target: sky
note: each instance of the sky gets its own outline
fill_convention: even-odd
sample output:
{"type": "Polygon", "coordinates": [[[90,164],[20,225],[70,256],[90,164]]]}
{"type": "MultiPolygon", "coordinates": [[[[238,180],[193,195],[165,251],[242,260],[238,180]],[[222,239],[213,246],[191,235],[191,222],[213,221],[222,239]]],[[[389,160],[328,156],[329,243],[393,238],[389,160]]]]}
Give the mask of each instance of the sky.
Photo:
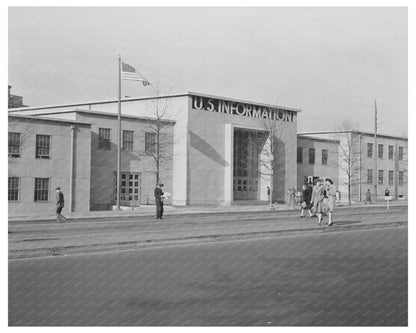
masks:
{"type": "Polygon", "coordinates": [[[144,74],[153,85],[146,88],[136,82],[123,82],[123,94],[131,97],[152,95],[155,85],[163,92],[180,93],[191,91],[262,103],[267,103],[301,109],[298,121],[298,132],[338,129],[344,120],[354,123],[359,130],[374,131],[374,105],[377,100],[379,134],[408,135],[408,34],[407,9],[403,7],[217,7],[157,7],[10,7],[8,11],[8,82],[12,87],[12,94],[23,96],[25,105],[35,106],[94,101],[116,98],[118,93],[117,68],[118,56],[144,74]]]}

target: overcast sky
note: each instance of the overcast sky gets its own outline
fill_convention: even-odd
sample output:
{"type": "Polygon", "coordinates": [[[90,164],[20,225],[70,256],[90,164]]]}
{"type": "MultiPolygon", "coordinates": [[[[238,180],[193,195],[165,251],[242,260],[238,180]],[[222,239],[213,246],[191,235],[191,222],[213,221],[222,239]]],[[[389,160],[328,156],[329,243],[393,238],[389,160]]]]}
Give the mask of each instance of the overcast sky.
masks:
{"type": "MultiPolygon", "coordinates": [[[[407,134],[408,115],[407,104],[407,8],[401,8],[188,8],[41,8],[9,8],[9,84],[13,86],[12,93],[23,96],[25,104],[32,106],[101,100],[117,97],[117,58],[120,53],[124,61],[137,68],[153,83],[159,82],[162,90],[176,92],[192,91],[264,103],[268,103],[302,109],[298,124],[298,131],[331,130],[337,128],[342,120],[356,121],[360,130],[374,131],[374,100],[377,99],[379,115],[379,132],[398,135],[407,134]]],[[[152,95],[152,87],[144,87],[136,82],[124,82],[122,94],[132,96],[152,95]]]]}

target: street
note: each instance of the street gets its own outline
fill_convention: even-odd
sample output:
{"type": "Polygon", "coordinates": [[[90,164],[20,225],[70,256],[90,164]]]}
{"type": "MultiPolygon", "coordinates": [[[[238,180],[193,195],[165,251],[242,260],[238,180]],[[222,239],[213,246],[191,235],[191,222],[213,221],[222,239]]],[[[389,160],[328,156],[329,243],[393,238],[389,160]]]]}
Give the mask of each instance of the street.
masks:
{"type": "Polygon", "coordinates": [[[9,260],[9,325],[13,326],[134,325],[141,326],[188,325],[255,326],[319,326],[334,325],[349,326],[408,325],[407,227],[293,235],[259,239],[167,246],[120,252],[113,252],[32,259],[9,260]]]}

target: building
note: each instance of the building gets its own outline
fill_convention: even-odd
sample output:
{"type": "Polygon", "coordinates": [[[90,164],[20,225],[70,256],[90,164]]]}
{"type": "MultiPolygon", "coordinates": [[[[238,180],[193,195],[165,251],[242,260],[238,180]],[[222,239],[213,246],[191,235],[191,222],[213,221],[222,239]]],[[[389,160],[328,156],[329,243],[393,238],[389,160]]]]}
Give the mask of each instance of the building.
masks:
{"type": "Polygon", "coordinates": [[[55,189],[58,185],[64,190],[66,211],[89,211],[90,198],[91,124],[82,122],[70,120],[17,115],[9,115],[8,152],[8,187],[9,215],[13,216],[53,214],[56,208],[55,189]]]}
{"type": "MultiPolygon", "coordinates": [[[[162,167],[160,180],[165,183],[165,189],[173,194],[170,202],[174,205],[217,204],[230,204],[237,201],[267,201],[267,186],[273,187],[272,200],[283,202],[285,198],[285,189],[296,184],[297,180],[296,148],[297,116],[300,110],[290,108],[189,92],[189,93],[164,96],[126,99],[122,101],[122,122],[123,138],[128,138],[131,149],[122,152],[121,170],[125,180],[133,180],[133,185],[121,189],[121,197],[131,197],[140,204],[153,203],[151,191],[155,183],[155,167],[151,162],[151,157],[145,155],[147,145],[152,144],[146,136],[146,126],[154,124],[154,120],[158,119],[164,123],[166,136],[171,138],[170,143],[166,145],[167,155],[171,155],[162,167]],[[141,180],[138,190],[141,198],[134,198],[136,177],[141,180]]],[[[116,159],[118,100],[103,101],[42,107],[31,107],[9,110],[9,115],[25,115],[33,118],[46,119],[53,118],[68,122],[81,122],[90,124],[91,138],[89,143],[90,183],[90,209],[108,209],[110,205],[114,204],[116,159]]]]}
{"type": "Polygon", "coordinates": [[[300,133],[300,136],[307,136],[316,139],[330,139],[339,141],[338,150],[338,186],[344,200],[348,200],[348,192],[350,192],[350,197],[352,202],[359,202],[365,200],[365,194],[369,189],[374,201],[376,192],[378,201],[384,201],[384,194],[386,189],[388,189],[393,199],[407,199],[408,193],[408,139],[405,137],[377,134],[377,149],[375,149],[375,144],[374,133],[350,130],[344,131],[328,131],[300,133]]]}
{"type": "Polygon", "coordinates": [[[339,140],[332,139],[318,138],[298,134],[297,139],[297,180],[298,188],[304,184],[312,183],[317,179],[321,178],[325,179],[328,178],[332,179],[336,188],[339,188],[338,179],[338,162],[339,164],[338,150],[339,140]]]}
{"type": "Polygon", "coordinates": [[[8,108],[14,108],[25,107],[25,105],[23,105],[23,98],[24,97],[11,94],[11,90],[12,86],[8,85],[8,108]]]}

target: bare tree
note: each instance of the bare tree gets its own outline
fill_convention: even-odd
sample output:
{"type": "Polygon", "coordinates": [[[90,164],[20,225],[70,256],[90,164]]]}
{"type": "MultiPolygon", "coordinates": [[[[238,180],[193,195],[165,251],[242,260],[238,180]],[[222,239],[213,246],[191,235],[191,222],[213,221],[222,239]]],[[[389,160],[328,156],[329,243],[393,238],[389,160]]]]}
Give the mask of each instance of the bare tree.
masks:
{"type": "Polygon", "coordinates": [[[173,158],[173,143],[174,145],[173,124],[169,119],[171,118],[169,100],[168,98],[159,97],[161,96],[158,86],[154,89],[154,98],[150,100],[147,110],[151,117],[147,121],[147,126],[146,133],[149,137],[147,138],[145,150],[142,154],[143,155],[151,156],[154,161],[156,177],[156,183],[160,183],[160,176],[161,168],[163,164],[172,160],[173,158]]]}
{"type": "Polygon", "coordinates": [[[357,130],[357,125],[352,122],[348,120],[344,120],[341,124],[337,131],[338,132],[339,146],[339,158],[338,165],[341,172],[346,177],[340,177],[339,181],[347,186],[348,204],[351,205],[351,190],[352,186],[356,184],[358,176],[360,172],[360,153],[359,144],[356,143],[357,137],[353,136],[353,132],[357,130]]]}
{"type": "Polygon", "coordinates": [[[284,122],[280,122],[268,119],[264,119],[263,123],[262,130],[257,132],[255,137],[257,149],[260,149],[260,162],[259,173],[260,177],[266,180],[270,187],[269,206],[272,206],[273,200],[275,173],[280,164],[284,162],[284,159],[279,159],[278,157],[282,152],[282,146],[280,143],[284,141],[283,139],[286,127],[284,122]]]}

